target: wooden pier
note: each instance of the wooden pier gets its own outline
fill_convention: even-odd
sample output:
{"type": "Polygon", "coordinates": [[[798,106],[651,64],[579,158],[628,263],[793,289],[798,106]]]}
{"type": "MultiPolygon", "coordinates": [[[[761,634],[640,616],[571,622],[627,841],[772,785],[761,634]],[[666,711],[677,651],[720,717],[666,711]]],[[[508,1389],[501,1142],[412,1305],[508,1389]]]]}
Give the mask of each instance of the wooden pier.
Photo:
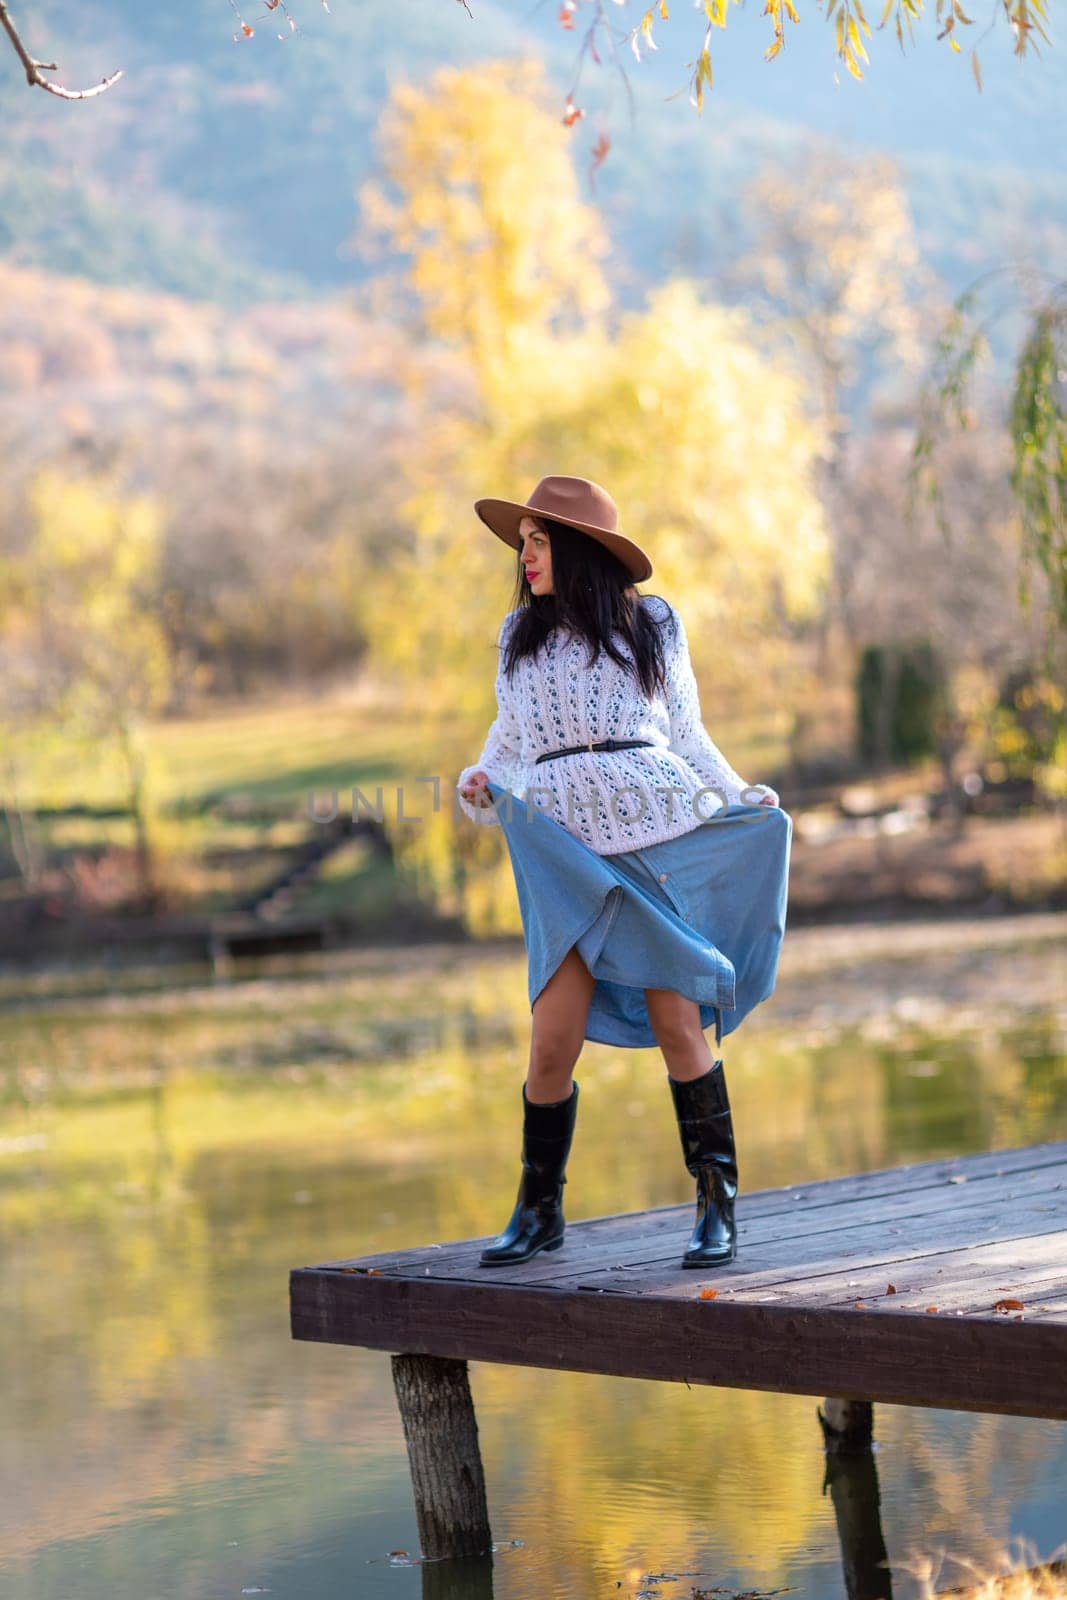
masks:
{"type": "Polygon", "coordinates": [[[1067,1420],[1067,1141],[876,1170],[846,1177],[738,1195],[738,1257],[726,1266],[700,1271],[680,1268],[695,1203],[568,1222],[563,1248],[516,1265],[481,1268],[477,1257],[494,1235],[321,1263],[291,1272],[290,1293],[293,1338],[390,1350],[408,1442],[424,1545],[449,1554],[484,1547],[484,1493],[466,1370],[468,1360],[834,1397],[821,1416],[828,1436],[869,1445],[872,1401],[1067,1420]],[[431,1503],[456,1499],[448,1461],[461,1462],[465,1507],[446,1513],[446,1524],[469,1531],[458,1543],[429,1520],[431,1503]],[[436,1386],[448,1391],[447,1417],[429,1420],[427,1409],[436,1386]]]}

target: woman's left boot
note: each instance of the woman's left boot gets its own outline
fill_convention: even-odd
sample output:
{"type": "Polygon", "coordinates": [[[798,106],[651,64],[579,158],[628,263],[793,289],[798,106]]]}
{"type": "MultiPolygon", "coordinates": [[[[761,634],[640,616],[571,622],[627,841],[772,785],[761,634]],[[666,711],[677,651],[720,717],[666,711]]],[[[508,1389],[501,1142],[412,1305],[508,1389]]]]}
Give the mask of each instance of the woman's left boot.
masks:
{"type": "Polygon", "coordinates": [[[668,1076],[687,1169],[697,1180],[697,1211],[691,1239],[681,1263],[684,1268],[697,1268],[729,1262],[736,1255],[736,1229],[734,1213],[738,1177],[732,1123],[722,1059],[717,1060],[701,1077],[685,1082],[668,1076]]]}

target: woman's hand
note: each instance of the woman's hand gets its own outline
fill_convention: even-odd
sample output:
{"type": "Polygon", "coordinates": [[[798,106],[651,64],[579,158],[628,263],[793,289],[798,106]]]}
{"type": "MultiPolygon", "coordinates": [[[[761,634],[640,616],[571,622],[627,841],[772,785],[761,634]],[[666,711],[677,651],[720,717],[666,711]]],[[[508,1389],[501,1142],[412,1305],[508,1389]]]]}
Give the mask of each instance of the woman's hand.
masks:
{"type": "Polygon", "coordinates": [[[467,801],[477,806],[493,806],[492,797],[487,788],[488,775],[480,769],[471,775],[467,781],[460,789],[461,796],[467,801]]]}

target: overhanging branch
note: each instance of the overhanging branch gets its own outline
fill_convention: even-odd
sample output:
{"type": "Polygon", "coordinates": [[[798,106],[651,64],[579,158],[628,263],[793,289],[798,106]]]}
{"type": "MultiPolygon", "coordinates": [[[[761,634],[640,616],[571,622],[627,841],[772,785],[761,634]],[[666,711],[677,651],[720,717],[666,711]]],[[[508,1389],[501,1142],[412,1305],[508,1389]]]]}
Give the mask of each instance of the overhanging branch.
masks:
{"type": "Polygon", "coordinates": [[[41,74],[58,70],[56,63],[47,63],[34,59],[26,49],[12,20],[5,0],[0,0],[0,21],[10,40],[15,51],[23,65],[28,83],[64,99],[77,100],[88,98],[102,93],[124,75],[121,69],[91,88],[79,90],[71,90],[46,78],[41,74]]]}

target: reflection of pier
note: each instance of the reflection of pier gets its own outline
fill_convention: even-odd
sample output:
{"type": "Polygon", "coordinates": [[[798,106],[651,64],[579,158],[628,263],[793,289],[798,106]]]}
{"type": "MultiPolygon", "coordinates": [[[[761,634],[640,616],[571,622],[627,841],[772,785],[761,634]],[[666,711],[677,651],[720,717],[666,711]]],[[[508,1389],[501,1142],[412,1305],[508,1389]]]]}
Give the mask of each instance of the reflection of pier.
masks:
{"type": "MultiPolygon", "coordinates": [[[[488,1236],[294,1269],[289,1287],[294,1338],[389,1350],[408,1446],[424,1557],[473,1556],[491,1543],[466,1363],[469,1359],[708,1385],[830,1396],[820,1414],[850,1598],[876,1600],[890,1594],[871,1445],[872,1401],[1067,1419],[1067,1141],[929,1162],[738,1196],[739,1256],[728,1266],[701,1273],[678,1266],[691,1220],[691,1204],[569,1222],[563,1250],[509,1267],[479,1268],[478,1258],[488,1236]]],[[[475,1594],[468,1579],[451,1592],[475,1594]]]]}
{"type": "Polygon", "coordinates": [[[881,1521],[877,1469],[873,1453],[873,1406],[870,1401],[829,1398],[819,1413],[826,1445],[827,1467],[823,1490],[829,1488],[833,1502],[841,1553],[847,1600],[891,1600],[892,1585],[881,1521]]]}

